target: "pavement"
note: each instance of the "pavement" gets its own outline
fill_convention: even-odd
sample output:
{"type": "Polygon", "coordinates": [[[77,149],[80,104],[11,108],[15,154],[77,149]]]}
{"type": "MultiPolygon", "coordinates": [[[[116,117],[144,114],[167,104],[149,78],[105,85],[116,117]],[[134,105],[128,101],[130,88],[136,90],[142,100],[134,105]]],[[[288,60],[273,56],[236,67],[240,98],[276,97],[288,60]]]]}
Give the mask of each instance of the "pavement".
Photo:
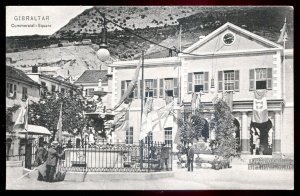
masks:
{"type": "Polygon", "coordinates": [[[170,177],[158,179],[142,180],[108,180],[104,179],[96,182],[73,182],[67,181],[51,183],[38,181],[35,179],[25,177],[18,181],[17,178],[21,177],[23,168],[21,167],[6,167],[6,189],[9,190],[294,190],[294,170],[248,170],[247,165],[236,164],[230,168],[218,170],[199,168],[194,168],[194,172],[188,172],[186,168],[181,168],[173,167],[174,177],[170,177]]]}

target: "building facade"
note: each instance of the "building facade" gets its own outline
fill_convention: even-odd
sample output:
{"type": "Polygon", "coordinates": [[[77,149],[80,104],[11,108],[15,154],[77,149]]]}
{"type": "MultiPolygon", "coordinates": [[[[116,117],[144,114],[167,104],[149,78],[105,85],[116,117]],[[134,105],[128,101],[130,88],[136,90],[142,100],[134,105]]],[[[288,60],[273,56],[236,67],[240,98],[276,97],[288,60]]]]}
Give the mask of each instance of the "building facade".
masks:
{"type": "Polygon", "coordinates": [[[13,107],[15,104],[20,106],[15,112],[7,114],[6,118],[7,122],[6,131],[6,155],[11,156],[9,160],[15,160],[19,158],[14,156],[15,155],[25,154],[25,135],[21,136],[20,135],[16,137],[14,134],[12,134],[14,122],[15,122],[21,110],[25,105],[28,98],[29,102],[33,101],[37,102],[40,98],[40,85],[29,77],[23,72],[17,69],[10,66],[6,66],[6,109],[13,107]]]}
{"type": "MultiPolygon", "coordinates": [[[[193,94],[201,92],[201,101],[205,106],[205,117],[209,123],[212,117],[213,101],[216,96],[221,97],[227,92],[232,93],[232,112],[237,122],[242,154],[253,154],[252,147],[253,139],[250,131],[253,112],[254,91],[266,89],[267,108],[270,127],[266,130],[268,134],[265,139],[269,141],[270,147],[268,154],[293,154],[294,133],[293,116],[294,109],[293,102],[293,50],[286,50],[280,45],[268,40],[230,23],[226,23],[182,52],[176,57],[156,59],[146,59],[144,63],[144,97],[153,97],[154,108],[159,108],[164,105],[168,97],[173,97],[175,101],[174,111],[178,115],[181,106],[185,108],[190,107],[193,94]]],[[[138,61],[122,61],[111,64],[113,74],[112,87],[112,105],[116,104],[118,100],[126,89],[128,83],[132,78],[138,61]]],[[[118,137],[115,141],[125,140],[130,137],[137,143],[140,130],[141,106],[141,86],[140,81],[132,96],[133,101],[130,108],[129,121],[129,129],[120,134],[116,133],[118,137]]],[[[163,127],[163,131],[153,131],[153,141],[167,141],[170,137],[174,141],[177,130],[175,117],[171,124],[163,127]]]]}

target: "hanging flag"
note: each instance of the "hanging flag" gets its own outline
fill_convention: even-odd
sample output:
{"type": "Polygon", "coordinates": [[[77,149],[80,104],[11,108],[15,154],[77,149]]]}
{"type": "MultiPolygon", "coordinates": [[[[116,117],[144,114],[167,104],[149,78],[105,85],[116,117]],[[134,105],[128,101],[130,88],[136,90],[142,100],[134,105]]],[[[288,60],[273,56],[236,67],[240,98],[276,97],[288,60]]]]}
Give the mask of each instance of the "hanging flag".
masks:
{"type": "Polygon", "coordinates": [[[153,109],[153,99],[152,97],[148,97],[144,106],[144,109],[142,114],[142,118],[141,133],[140,132],[139,140],[141,140],[145,138],[152,129],[152,115],[151,113],[153,109]]]}
{"type": "Polygon", "coordinates": [[[278,40],[277,43],[281,43],[287,41],[288,36],[287,33],[287,28],[286,19],[285,17],[285,21],[283,26],[281,30],[280,29],[281,32],[278,40]]]}
{"type": "Polygon", "coordinates": [[[62,105],[61,103],[60,113],[58,122],[57,127],[57,140],[58,142],[62,142],[62,105]]]}
{"type": "Polygon", "coordinates": [[[230,109],[230,111],[232,111],[233,105],[233,92],[231,91],[228,91],[224,92],[225,96],[224,94],[225,100],[225,101],[229,107],[230,109]]]}
{"type": "Polygon", "coordinates": [[[192,112],[194,113],[196,109],[197,95],[194,91],[192,95],[191,106],[192,112]]]}
{"type": "Polygon", "coordinates": [[[268,121],[268,116],[267,105],[266,94],[267,90],[256,90],[254,93],[253,110],[253,114],[252,121],[258,123],[263,123],[268,121]]]}
{"type": "Polygon", "coordinates": [[[22,130],[26,130],[27,132],[28,128],[28,112],[29,100],[27,99],[25,103],[25,104],[24,108],[21,108],[21,109],[18,116],[13,128],[14,131],[18,132],[22,130]]]}
{"type": "Polygon", "coordinates": [[[152,112],[152,126],[153,132],[156,132],[156,127],[159,126],[159,131],[163,131],[162,127],[163,127],[161,122],[164,118],[164,123],[163,123],[165,126],[168,116],[172,113],[174,105],[174,100],[167,105],[152,112]]]}
{"type": "Polygon", "coordinates": [[[128,86],[127,89],[123,95],[120,99],[119,101],[113,109],[114,110],[116,110],[127,98],[134,90],[136,87],[138,79],[140,69],[141,65],[141,59],[138,63],[137,68],[136,68],[134,76],[128,86]]]}

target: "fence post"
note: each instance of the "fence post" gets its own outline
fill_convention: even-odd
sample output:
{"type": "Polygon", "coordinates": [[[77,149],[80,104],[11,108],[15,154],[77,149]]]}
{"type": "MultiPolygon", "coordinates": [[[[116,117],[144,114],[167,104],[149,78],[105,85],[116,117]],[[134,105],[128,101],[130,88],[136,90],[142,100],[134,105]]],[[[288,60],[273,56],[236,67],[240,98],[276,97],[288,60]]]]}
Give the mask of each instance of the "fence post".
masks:
{"type": "Polygon", "coordinates": [[[148,172],[150,172],[150,140],[149,142],[150,137],[148,136],[147,135],[148,139],[148,147],[147,151],[148,159],[148,172]]]}
{"type": "Polygon", "coordinates": [[[87,143],[86,142],[86,137],[85,135],[84,141],[85,151],[84,149],[85,163],[85,173],[87,170],[87,163],[86,150],[87,143]]]}
{"type": "Polygon", "coordinates": [[[141,140],[140,143],[140,169],[144,168],[143,167],[143,140],[141,140]]]}
{"type": "Polygon", "coordinates": [[[173,154],[173,143],[171,140],[171,172],[173,169],[173,157],[174,159],[173,154]]]}
{"type": "Polygon", "coordinates": [[[25,147],[25,168],[30,169],[31,169],[32,161],[32,145],[31,141],[27,141],[29,140],[27,139],[25,147]]]}

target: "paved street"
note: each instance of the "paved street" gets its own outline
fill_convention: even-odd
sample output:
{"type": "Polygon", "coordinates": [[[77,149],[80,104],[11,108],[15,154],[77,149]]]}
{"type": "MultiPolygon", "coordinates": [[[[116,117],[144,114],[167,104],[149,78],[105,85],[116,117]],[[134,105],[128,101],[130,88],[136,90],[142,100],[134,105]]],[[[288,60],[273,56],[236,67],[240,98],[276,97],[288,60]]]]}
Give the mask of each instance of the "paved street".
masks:
{"type": "Polygon", "coordinates": [[[249,189],[261,189],[276,190],[285,189],[292,190],[294,187],[294,171],[254,170],[248,170],[246,165],[233,165],[233,167],[229,169],[218,170],[206,169],[195,169],[193,173],[185,171],[187,170],[185,169],[174,168],[175,176],[172,178],[164,178],[160,179],[139,181],[137,180],[128,180],[124,181],[118,180],[106,180],[104,179],[98,182],[58,182],[54,183],[40,182],[34,179],[24,178],[16,182],[16,179],[22,175],[22,168],[10,167],[7,168],[7,178],[6,189],[46,190],[122,190],[198,190],[216,190],[249,189]]]}

